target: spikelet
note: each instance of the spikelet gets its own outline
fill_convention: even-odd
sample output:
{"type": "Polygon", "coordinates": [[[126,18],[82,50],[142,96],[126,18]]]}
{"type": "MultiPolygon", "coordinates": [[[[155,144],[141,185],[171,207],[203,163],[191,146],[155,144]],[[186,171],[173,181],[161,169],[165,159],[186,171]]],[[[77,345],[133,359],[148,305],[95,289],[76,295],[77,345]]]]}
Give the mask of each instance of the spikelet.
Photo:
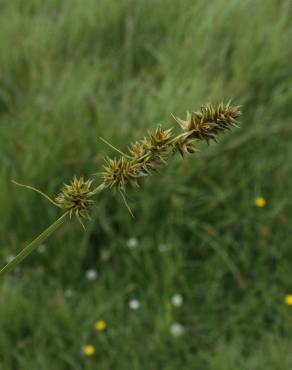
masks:
{"type": "Polygon", "coordinates": [[[130,144],[129,152],[133,160],[138,160],[143,157],[145,157],[148,153],[148,151],[144,144],[140,141],[136,141],[136,142],[130,144]]]}
{"type": "Polygon", "coordinates": [[[194,145],[193,140],[188,137],[181,137],[174,141],[172,150],[174,154],[175,153],[178,152],[183,158],[185,154],[193,154],[197,151],[194,145]]]}
{"type": "Polygon", "coordinates": [[[225,104],[221,103],[215,108],[210,104],[200,107],[200,111],[191,112],[187,112],[187,116],[185,120],[175,117],[175,120],[179,123],[184,133],[189,133],[188,137],[192,139],[206,140],[208,144],[210,139],[216,140],[217,135],[225,130],[229,130],[231,127],[236,126],[237,120],[236,120],[241,114],[239,107],[235,106],[236,107],[231,106],[230,103],[225,104]]]}
{"type": "Polygon", "coordinates": [[[152,173],[150,172],[157,171],[161,164],[166,164],[166,158],[167,154],[173,134],[172,129],[165,130],[159,125],[154,133],[150,133],[141,140],[131,144],[129,151],[132,157],[134,162],[139,163],[144,174],[148,175],[152,173]]]}
{"type": "Polygon", "coordinates": [[[70,184],[65,184],[59,195],[57,196],[55,200],[59,207],[69,212],[70,216],[75,215],[80,218],[85,217],[89,218],[89,209],[95,202],[90,198],[95,194],[91,190],[92,180],[85,181],[83,177],[79,178],[74,177],[70,184]]]}
{"type": "Polygon", "coordinates": [[[117,189],[125,193],[126,187],[129,184],[138,187],[138,181],[139,177],[143,176],[140,169],[140,165],[124,157],[119,157],[121,158],[115,159],[106,158],[106,163],[104,167],[104,171],[101,174],[105,187],[111,188],[114,187],[119,188],[117,189]]]}
{"type": "Polygon", "coordinates": [[[141,172],[145,175],[149,174],[153,171],[155,171],[157,164],[156,156],[152,152],[148,150],[142,141],[138,141],[136,142],[131,144],[129,151],[130,154],[133,162],[139,164],[141,172]]]}
{"type": "Polygon", "coordinates": [[[168,145],[173,135],[172,129],[164,129],[159,125],[155,132],[151,133],[143,139],[143,143],[146,149],[152,152],[158,152],[163,153],[168,147],[168,145]]]}

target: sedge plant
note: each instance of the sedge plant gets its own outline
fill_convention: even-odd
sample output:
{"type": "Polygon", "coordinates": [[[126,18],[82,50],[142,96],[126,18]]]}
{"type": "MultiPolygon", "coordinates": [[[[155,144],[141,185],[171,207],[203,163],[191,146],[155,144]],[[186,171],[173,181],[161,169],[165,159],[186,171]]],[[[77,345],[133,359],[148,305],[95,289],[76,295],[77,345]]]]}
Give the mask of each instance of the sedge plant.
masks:
{"type": "Polygon", "coordinates": [[[238,106],[233,106],[229,101],[227,104],[221,103],[216,106],[209,104],[203,106],[197,111],[188,112],[185,120],[173,116],[181,131],[176,134],[173,128],[166,129],[159,125],[154,131],[147,134],[144,138],[129,145],[126,153],[119,150],[102,138],[104,142],[119,153],[119,157],[105,158],[104,170],[97,174],[91,179],[78,178],[74,176],[70,183],[64,185],[57,197],[53,199],[39,190],[33,187],[16,183],[18,185],[36,191],[44,197],[53,205],[63,211],[62,215],[31,242],[0,270],[0,277],[10,271],[62,225],[75,216],[84,228],[83,219],[89,219],[91,210],[95,203],[94,199],[96,195],[108,189],[115,189],[120,193],[129,212],[133,215],[126,198],[126,192],[129,187],[140,187],[141,179],[156,172],[162,167],[167,165],[170,158],[178,154],[182,157],[186,155],[196,153],[196,141],[205,141],[208,145],[211,140],[216,142],[219,134],[237,126],[237,120],[241,114],[238,106]],[[95,186],[96,178],[100,178],[100,184],[95,186]]]}

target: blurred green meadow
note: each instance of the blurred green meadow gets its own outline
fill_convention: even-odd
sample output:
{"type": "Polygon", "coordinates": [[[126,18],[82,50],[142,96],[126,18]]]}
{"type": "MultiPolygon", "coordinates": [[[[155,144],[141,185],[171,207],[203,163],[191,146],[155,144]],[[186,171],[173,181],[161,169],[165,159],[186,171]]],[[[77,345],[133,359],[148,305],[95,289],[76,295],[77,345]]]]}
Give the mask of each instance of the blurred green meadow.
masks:
{"type": "Polygon", "coordinates": [[[131,140],[138,139],[159,122],[168,127],[176,125],[170,113],[184,118],[186,110],[195,110],[205,103],[233,100],[234,104],[242,105],[241,128],[220,137],[219,144],[202,145],[196,155],[174,160],[159,174],[145,180],[141,189],[129,191],[129,201],[136,218],[131,217],[118,194],[108,191],[100,195],[94,216],[85,233],[75,219],[65,225],[17,268],[0,280],[0,370],[180,370],[288,370],[292,368],[292,301],[292,240],[291,236],[292,164],[292,2],[288,0],[162,0],[45,0],[0,0],[0,257],[1,267],[61,213],[35,193],[12,185],[11,179],[37,187],[52,196],[57,194],[61,185],[75,174],[89,176],[102,170],[103,156],[116,154],[98,139],[100,135],[123,150],[131,140]],[[256,206],[256,199],[261,197],[266,201],[263,207],[256,206]]]}

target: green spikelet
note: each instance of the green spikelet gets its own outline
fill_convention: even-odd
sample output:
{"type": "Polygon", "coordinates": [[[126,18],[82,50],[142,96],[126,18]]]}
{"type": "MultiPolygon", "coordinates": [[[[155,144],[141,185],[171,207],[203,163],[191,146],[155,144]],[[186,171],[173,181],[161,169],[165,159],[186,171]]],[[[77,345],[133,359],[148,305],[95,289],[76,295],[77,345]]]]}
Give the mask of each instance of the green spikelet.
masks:
{"type": "Polygon", "coordinates": [[[59,207],[69,212],[69,216],[75,215],[80,218],[89,216],[89,209],[95,202],[90,198],[95,194],[91,190],[92,180],[85,181],[83,177],[78,179],[74,177],[70,184],[65,184],[59,195],[57,196],[55,200],[59,207]]]}
{"type": "Polygon", "coordinates": [[[102,178],[103,178],[103,182],[106,188],[110,188],[115,187],[124,192],[125,192],[126,188],[128,184],[138,187],[138,178],[142,176],[141,170],[140,169],[140,165],[124,157],[121,157],[117,159],[113,159],[107,158],[105,163],[104,170],[101,174],[102,178]]]}

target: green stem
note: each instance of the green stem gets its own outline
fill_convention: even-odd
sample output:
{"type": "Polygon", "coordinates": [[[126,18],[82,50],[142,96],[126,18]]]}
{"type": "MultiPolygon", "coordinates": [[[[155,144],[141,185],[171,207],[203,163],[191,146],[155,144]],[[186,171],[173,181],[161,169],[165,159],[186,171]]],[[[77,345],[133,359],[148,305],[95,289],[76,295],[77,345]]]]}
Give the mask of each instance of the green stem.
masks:
{"type": "Polygon", "coordinates": [[[102,184],[101,184],[92,191],[93,196],[94,195],[104,190],[105,188],[105,186],[103,182],[102,184]]]}
{"type": "Polygon", "coordinates": [[[16,256],[0,270],[0,277],[11,270],[19,263],[25,258],[37,247],[45,240],[59,227],[64,223],[65,219],[68,214],[68,212],[66,212],[52,224],[39,235],[30,243],[16,256]]]}

